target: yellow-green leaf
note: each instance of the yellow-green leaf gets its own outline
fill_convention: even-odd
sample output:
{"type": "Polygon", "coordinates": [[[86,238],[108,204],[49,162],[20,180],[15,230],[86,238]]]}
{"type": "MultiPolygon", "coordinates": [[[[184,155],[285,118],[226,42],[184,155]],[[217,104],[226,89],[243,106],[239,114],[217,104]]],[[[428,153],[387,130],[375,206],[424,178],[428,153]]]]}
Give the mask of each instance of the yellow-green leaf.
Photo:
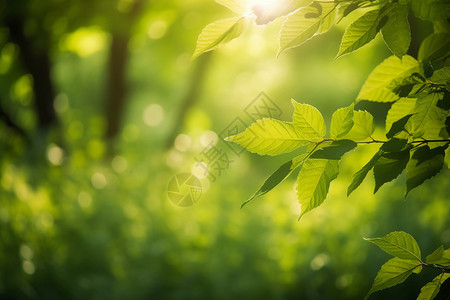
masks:
{"type": "Polygon", "coordinates": [[[440,290],[440,288],[443,282],[445,282],[449,277],[450,279],[450,273],[443,273],[434,278],[433,280],[421,288],[420,293],[417,299],[418,300],[433,300],[438,294],[440,290]]]}
{"type": "Polygon", "coordinates": [[[388,133],[391,128],[393,123],[399,120],[408,115],[411,115],[414,111],[416,100],[417,99],[411,98],[400,98],[399,100],[394,103],[393,104],[389,110],[385,121],[386,123],[385,128],[388,133]]]}
{"type": "Polygon", "coordinates": [[[369,76],[359,93],[356,99],[357,102],[363,100],[379,102],[390,102],[395,101],[400,98],[389,89],[389,84],[394,80],[409,76],[413,73],[419,71],[419,63],[412,56],[404,55],[401,60],[398,57],[394,56],[389,57],[376,67],[369,76]]]}
{"type": "Polygon", "coordinates": [[[347,107],[341,108],[335,111],[332,116],[330,128],[330,134],[333,139],[339,138],[346,135],[352,128],[354,123],[353,119],[354,111],[354,105],[353,104],[347,107]]]}
{"type": "Polygon", "coordinates": [[[243,2],[242,0],[216,0],[214,1],[225,7],[238,14],[244,14],[246,11],[246,7],[243,2]]]}
{"type": "Polygon", "coordinates": [[[292,99],[292,103],[294,107],[293,124],[299,135],[305,140],[313,142],[317,142],[322,140],[325,135],[326,131],[326,126],[323,118],[320,112],[314,107],[310,105],[306,104],[301,104],[292,99]]]}
{"type": "Polygon", "coordinates": [[[298,199],[301,205],[301,212],[299,219],[305,214],[323,203],[327,195],[331,181],[337,177],[339,171],[338,168],[338,160],[314,159],[308,159],[304,164],[298,176],[297,185],[297,193],[298,199]]]}
{"type": "Polygon", "coordinates": [[[192,58],[195,58],[205,52],[213,50],[222,45],[241,35],[248,23],[247,18],[243,17],[235,17],[231,18],[219,20],[208,25],[204,28],[199,36],[197,41],[197,45],[194,53],[192,58]]]}
{"type": "Polygon", "coordinates": [[[244,131],[238,134],[226,138],[226,140],[235,142],[245,147],[248,151],[262,155],[277,155],[283,153],[289,152],[299,147],[310,143],[303,136],[294,126],[292,123],[271,119],[264,119],[258,120],[244,131]]]}
{"type": "Polygon", "coordinates": [[[387,23],[383,26],[381,30],[382,36],[386,44],[392,52],[395,55],[400,58],[407,53],[411,40],[411,35],[410,28],[408,20],[408,15],[409,11],[407,6],[395,3],[393,3],[390,8],[387,14],[388,18],[387,23]]]}
{"type": "Polygon", "coordinates": [[[346,134],[341,137],[347,139],[357,141],[363,141],[368,139],[372,134],[374,130],[373,121],[373,116],[369,112],[365,111],[353,111],[353,125],[350,131],[346,134]]]}
{"type": "Polygon", "coordinates": [[[379,247],[384,251],[392,255],[402,259],[410,260],[414,260],[421,261],[421,254],[420,249],[415,239],[409,234],[405,232],[401,231],[396,231],[390,233],[383,237],[377,238],[363,238],[366,240],[375,244],[379,247]]]}

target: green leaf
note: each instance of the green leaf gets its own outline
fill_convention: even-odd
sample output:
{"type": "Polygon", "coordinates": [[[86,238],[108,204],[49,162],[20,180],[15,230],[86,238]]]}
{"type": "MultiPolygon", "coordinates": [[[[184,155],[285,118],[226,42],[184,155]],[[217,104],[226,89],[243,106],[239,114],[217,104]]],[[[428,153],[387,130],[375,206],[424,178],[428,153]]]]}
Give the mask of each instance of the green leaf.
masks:
{"type": "Polygon", "coordinates": [[[357,146],[357,145],[358,144],[351,140],[337,140],[339,141],[334,141],[330,146],[322,148],[314,152],[310,157],[311,158],[323,159],[340,160],[343,155],[357,146]]]}
{"type": "Polygon", "coordinates": [[[270,175],[256,193],[249,199],[242,204],[241,208],[256,198],[261,196],[265,194],[271,190],[275,187],[291,174],[295,169],[302,165],[306,157],[306,154],[303,154],[287,162],[279,167],[274,173],[270,175]]]}
{"type": "Polygon", "coordinates": [[[427,62],[425,61],[431,61],[447,56],[450,51],[450,33],[435,33],[428,36],[422,43],[419,49],[418,57],[419,61],[427,62]]]}
{"type": "Polygon", "coordinates": [[[219,20],[208,25],[204,28],[199,36],[197,41],[197,45],[194,53],[192,58],[195,58],[205,52],[213,50],[222,45],[241,35],[248,23],[247,18],[243,17],[235,17],[231,18],[219,20]]]}
{"type": "Polygon", "coordinates": [[[404,139],[392,138],[381,146],[379,150],[383,150],[385,152],[398,152],[404,149],[407,144],[408,140],[404,139]]]}
{"type": "Polygon", "coordinates": [[[246,11],[246,9],[244,5],[243,6],[243,1],[235,0],[216,0],[214,1],[221,5],[238,14],[244,14],[246,11]]]}
{"type": "Polygon", "coordinates": [[[256,16],[255,24],[260,25],[264,25],[280,17],[288,14],[293,12],[302,7],[308,6],[313,0],[282,0],[278,2],[280,3],[276,3],[276,7],[267,9],[265,8],[264,4],[260,4],[256,1],[254,1],[254,5],[252,7],[252,11],[256,16]]]}
{"type": "Polygon", "coordinates": [[[371,288],[365,298],[366,299],[373,293],[384,289],[392,287],[401,283],[405,281],[412,273],[416,268],[420,267],[420,265],[417,261],[401,259],[396,257],[386,262],[381,268],[377,275],[371,288]]]}
{"type": "Polygon", "coordinates": [[[322,141],[324,136],[326,132],[326,126],[323,118],[320,112],[314,107],[310,105],[297,103],[295,100],[291,100],[294,107],[293,124],[295,128],[303,138],[305,140],[316,142],[322,141]]]}
{"type": "Polygon", "coordinates": [[[408,19],[408,13],[409,11],[407,6],[393,3],[387,14],[388,18],[387,23],[383,26],[381,30],[382,36],[386,44],[392,52],[395,55],[400,58],[407,53],[411,40],[411,34],[408,19]]]}
{"type": "Polygon", "coordinates": [[[323,17],[328,15],[334,8],[334,3],[321,3],[315,2],[308,6],[300,9],[289,15],[282,25],[280,33],[280,45],[277,57],[285,50],[290,48],[299,46],[314,36],[319,29],[323,17]]]}
{"type": "Polygon", "coordinates": [[[431,264],[436,264],[441,265],[446,267],[450,266],[450,249],[444,250],[444,248],[442,245],[431,254],[426,257],[426,263],[431,264]]]}
{"type": "Polygon", "coordinates": [[[405,198],[411,190],[416,187],[422,184],[426,180],[434,176],[439,173],[442,168],[443,164],[444,156],[444,147],[440,147],[432,149],[431,150],[428,146],[424,146],[417,149],[413,154],[406,168],[406,181],[407,189],[405,198]]]}
{"type": "Polygon", "coordinates": [[[384,152],[381,156],[376,162],[374,166],[375,189],[374,192],[375,194],[378,190],[384,183],[389,182],[396,178],[402,173],[406,166],[409,160],[409,149],[407,149],[399,152],[385,153],[384,152]]]}
{"type": "Polygon", "coordinates": [[[412,123],[412,134],[418,131],[423,130],[427,123],[434,119],[439,119],[439,109],[436,105],[440,99],[442,95],[439,93],[430,93],[423,97],[418,98],[416,102],[414,110],[414,114],[411,119],[412,123]]]}
{"type": "Polygon", "coordinates": [[[440,288],[443,282],[445,282],[449,277],[450,279],[450,273],[443,273],[434,278],[433,280],[421,288],[420,293],[417,299],[418,300],[432,300],[439,294],[440,288]]]}
{"type": "Polygon", "coordinates": [[[353,111],[353,125],[350,131],[346,134],[341,137],[347,139],[357,141],[363,141],[370,137],[374,131],[373,120],[373,116],[369,112],[365,111],[353,111]]]}
{"type": "Polygon", "coordinates": [[[450,67],[444,67],[444,68],[437,70],[434,72],[431,78],[431,80],[433,83],[442,84],[446,84],[446,82],[450,80],[450,67]]]}
{"type": "Polygon", "coordinates": [[[350,131],[354,124],[353,118],[354,112],[354,104],[350,105],[350,106],[338,109],[333,113],[331,121],[330,132],[331,138],[335,139],[346,135],[350,131]]]}
{"type": "Polygon", "coordinates": [[[306,135],[300,133],[294,126],[292,123],[271,119],[264,119],[258,120],[245,130],[239,134],[228,137],[224,140],[235,142],[246,148],[248,151],[262,155],[276,155],[292,151],[297,148],[311,143],[303,137],[306,135]]]}
{"type": "MultiPolygon", "coordinates": [[[[395,128],[392,127],[395,122],[399,121],[408,115],[412,116],[415,107],[416,99],[412,98],[402,98],[395,102],[391,107],[388,112],[386,119],[386,131],[389,132],[392,130],[394,135],[400,131],[396,132],[402,123],[397,124],[395,128]]],[[[406,122],[401,129],[402,131],[406,124],[406,122]]],[[[386,136],[389,138],[391,136],[386,136]]]]}
{"type": "Polygon", "coordinates": [[[301,212],[299,219],[308,212],[322,204],[325,199],[328,192],[331,181],[337,177],[338,173],[338,160],[312,159],[308,159],[304,164],[298,176],[297,185],[297,193],[298,199],[301,205],[301,212]]]}
{"type": "Polygon", "coordinates": [[[419,71],[419,64],[413,57],[406,55],[400,59],[396,56],[392,56],[386,59],[373,70],[364,84],[356,99],[357,102],[363,100],[378,102],[389,102],[396,101],[399,97],[389,89],[389,86],[392,81],[407,77],[414,73],[419,71]]]}
{"type": "Polygon", "coordinates": [[[402,132],[405,128],[405,126],[406,124],[413,115],[411,114],[405,116],[399,120],[394,122],[392,125],[392,126],[386,135],[386,137],[390,139],[396,135],[397,133],[402,132]]]}
{"type": "Polygon", "coordinates": [[[450,18],[450,3],[446,0],[411,0],[411,6],[412,10],[417,17],[427,21],[431,21],[432,22],[437,20],[446,19],[450,18]]]}
{"type": "Polygon", "coordinates": [[[401,231],[395,231],[390,233],[383,237],[377,238],[364,238],[364,239],[377,245],[384,251],[392,255],[402,259],[411,260],[416,260],[421,261],[421,254],[420,249],[415,239],[409,234],[405,232],[401,231]]]}
{"type": "Polygon", "coordinates": [[[380,10],[373,10],[368,12],[349,25],[344,34],[342,40],[339,51],[337,57],[350,53],[358,49],[374,39],[379,29],[378,27],[380,20],[380,10]]]}
{"type": "Polygon", "coordinates": [[[447,166],[448,169],[450,169],[450,147],[448,147],[445,151],[445,162],[447,166]]]}
{"type": "Polygon", "coordinates": [[[347,191],[347,196],[349,196],[362,182],[367,175],[367,174],[374,166],[376,162],[381,156],[382,152],[378,151],[365,166],[356,173],[354,174],[353,179],[347,191]]]}

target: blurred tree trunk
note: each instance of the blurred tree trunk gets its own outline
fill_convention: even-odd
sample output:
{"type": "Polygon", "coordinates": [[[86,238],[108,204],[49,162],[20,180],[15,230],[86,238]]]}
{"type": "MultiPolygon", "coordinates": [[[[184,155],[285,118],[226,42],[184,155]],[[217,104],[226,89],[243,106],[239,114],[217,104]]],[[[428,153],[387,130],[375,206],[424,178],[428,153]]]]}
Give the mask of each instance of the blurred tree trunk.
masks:
{"type": "Polygon", "coordinates": [[[55,96],[54,89],[50,74],[51,66],[49,55],[49,39],[45,32],[39,32],[37,37],[26,36],[24,33],[24,27],[25,17],[19,14],[15,14],[6,20],[6,24],[9,29],[9,39],[18,46],[20,50],[20,55],[25,71],[32,75],[33,79],[34,101],[35,109],[38,121],[38,127],[41,129],[48,129],[49,127],[58,123],[57,115],[54,109],[54,100],[55,96]]]}
{"type": "Polygon", "coordinates": [[[127,94],[126,69],[129,57],[128,45],[132,32],[132,27],[143,4],[143,0],[136,0],[131,9],[123,18],[124,22],[119,26],[115,26],[111,33],[112,39],[110,48],[109,65],[108,75],[106,88],[107,88],[106,94],[105,111],[107,126],[105,136],[108,142],[109,152],[111,155],[113,152],[113,145],[115,138],[119,132],[121,127],[124,113],[126,107],[125,103],[127,94]]]}

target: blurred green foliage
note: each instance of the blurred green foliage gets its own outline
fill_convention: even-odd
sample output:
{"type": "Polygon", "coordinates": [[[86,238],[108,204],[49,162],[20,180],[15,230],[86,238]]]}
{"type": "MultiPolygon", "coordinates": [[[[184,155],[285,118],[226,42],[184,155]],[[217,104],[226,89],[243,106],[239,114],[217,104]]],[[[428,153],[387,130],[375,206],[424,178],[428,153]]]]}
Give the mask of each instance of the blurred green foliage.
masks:
{"type": "MultiPolygon", "coordinates": [[[[109,152],[110,142],[104,138],[106,123],[104,108],[108,58],[112,32],[121,26],[132,0],[108,1],[52,1],[19,1],[12,9],[9,1],[0,1],[1,23],[9,9],[23,14],[33,36],[51,38],[45,47],[52,63],[51,76],[55,89],[54,107],[60,123],[47,131],[38,127],[34,107],[33,78],[21,65],[21,49],[10,40],[8,26],[0,23],[0,75],[1,107],[25,133],[25,137],[0,121],[0,299],[361,299],[369,288],[378,268],[388,257],[360,238],[384,235],[394,229],[406,231],[416,238],[424,252],[431,252],[439,244],[450,245],[449,170],[445,171],[403,200],[403,179],[388,184],[373,196],[373,180],[367,180],[349,198],[345,197],[348,180],[376,150],[369,147],[357,151],[341,164],[341,173],[332,186],[327,202],[297,222],[299,208],[293,190],[293,178],[242,211],[240,205],[287,156],[268,159],[245,153],[238,157],[226,152],[235,162],[214,182],[202,181],[205,188],[199,202],[188,208],[175,207],[167,198],[167,184],[175,174],[191,171],[206,139],[220,133],[263,90],[283,111],[282,119],[289,120],[292,112],[290,97],[318,106],[328,123],[334,110],[351,102],[371,69],[389,54],[379,41],[355,54],[333,61],[345,24],[276,59],[278,24],[270,23],[263,28],[254,26],[244,36],[216,52],[209,59],[195,101],[179,120],[179,111],[188,92],[198,63],[190,60],[197,36],[204,24],[230,15],[211,1],[163,1],[146,3],[132,22],[126,78],[128,90],[120,133],[113,143],[115,151],[109,152]],[[183,124],[176,134],[178,143],[168,140],[178,122],[183,124]]],[[[373,299],[412,299],[429,277],[421,274],[410,279],[402,286],[374,294],[373,299]]],[[[225,150],[226,146],[219,140],[219,146],[225,150]]]]}

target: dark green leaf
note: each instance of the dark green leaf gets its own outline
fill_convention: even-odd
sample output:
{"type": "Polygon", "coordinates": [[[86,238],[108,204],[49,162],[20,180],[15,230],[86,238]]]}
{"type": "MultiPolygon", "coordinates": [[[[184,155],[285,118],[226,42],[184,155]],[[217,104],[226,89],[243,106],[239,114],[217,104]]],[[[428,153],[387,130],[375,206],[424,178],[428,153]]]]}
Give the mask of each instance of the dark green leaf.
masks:
{"type": "Polygon", "coordinates": [[[403,150],[407,144],[407,140],[406,139],[402,139],[392,138],[387,142],[382,145],[380,149],[386,152],[397,152],[403,150]]]}
{"type": "Polygon", "coordinates": [[[378,273],[370,290],[364,299],[366,299],[374,292],[382,290],[399,284],[405,281],[412,273],[416,268],[420,268],[421,266],[417,261],[401,259],[396,257],[388,261],[383,265],[378,273]]]}
{"type": "Polygon", "coordinates": [[[434,33],[427,37],[422,43],[419,49],[418,57],[419,61],[432,61],[438,59],[447,55],[450,51],[450,33],[434,33]]]}
{"type": "Polygon", "coordinates": [[[399,120],[393,123],[389,131],[386,135],[386,137],[390,139],[396,135],[398,133],[404,130],[405,126],[408,121],[413,115],[414,114],[410,114],[403,117],[399,120]]]}
{"type": "Polygon", "coordinates": [[[426,180],[434,176],[439,173],[442,168],[444,162],[445,148],[443,147],[438,147],[431,150],[428,146],[424,146],[417,149],[413,154],[406,168],[406,181],[407,189],[405,198],[411,190],[416,187],[422,184],[426,180]]]}
{"type": "Polygon", "coordinates": [[[407,149],[399,152],[385,153],[375,162],[374,168],[375,188],[374,193],[385,183],[391,181],[396,178],[402,173],[406,166],[409,160],[409,149],[407,149]]]}
{"type": "Polygon", "coordinates": [[[386,44],[392,52],[392,53],[398,57],[401,57],[406,54],[410,44],[411,40],[411,34],[408,19],[408,13],[409,11],[407,6],[395,3],[393,3],[387,13],[388,14],[384,17],[388,17],[386,24],[384,26],[380,26],[384,16],[380,21],[379,27],[381,28],[381,32],[384,40],[386,44]]]}
{"type": "Polygon", "coordinates": [[[323,148],[320,149],[314,152],[309,158],[325,159],[340,160],[343,155],[347,152],[355,148],[358,144],[353,141],[349,140],[337,140],[339,141],[334,141],[330,146],[323,148]]]}
{"type": "Polygon", "coordinates": [[[353,179],[347,191],[347,196],[351,194],[362,182],[366,176],[369,171],[374,167],[375,163],[381,156],[382,152],[378,151],[365,166],[356,173],[354,174],[353,179]]]}

